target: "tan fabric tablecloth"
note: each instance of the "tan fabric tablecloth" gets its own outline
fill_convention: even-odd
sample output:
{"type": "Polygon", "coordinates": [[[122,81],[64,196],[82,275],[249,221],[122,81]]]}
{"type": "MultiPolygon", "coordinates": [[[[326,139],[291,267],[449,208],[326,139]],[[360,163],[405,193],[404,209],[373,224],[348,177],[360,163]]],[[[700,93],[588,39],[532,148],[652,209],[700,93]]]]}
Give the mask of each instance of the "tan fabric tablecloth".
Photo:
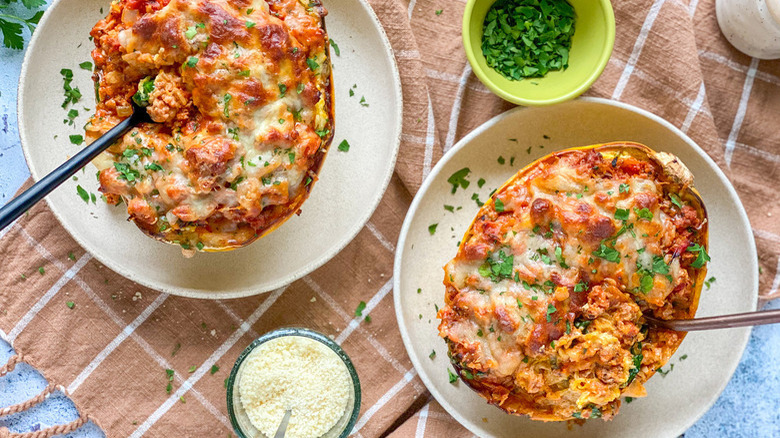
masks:
{"type": "MultiPolygon", "coordinates": [[[[383,201],[365,228],[347,248],[319,270],[283,289],[251,298],[213,302],[167,296],[132,283],[101,265],[83,252],[42,203],[6,232],[0,241],[0,326],[24,358],[72,396],[84,417],[94,419],[110,436],[228,436],[232,431],[226,414],[224,382],[237,355],[259,334],[285,325],[303,325],[335,337],[353,358],[363,386],[363,403],[356,429],[356,436],[470,436],[428,394],[408,359],[398,332],[391,296],[394,245],[413,194],[442,153],[473,128],[512,106],[491,94],[471,72],[461,46],[460,25],[464,0],[371,0],[395,49],[404,87],[404,130],[397,168],[383,201]],[[361,300],[369,303],[370,324],[353,319],[353,311],[361,300]],[[166,368],[175,370],[172,393],[166,394],[166,368]]],[[[713,157],[734,183],[751,220],[759,252],[762,298],[779,296],[780,210],[780,129],[780,62],[753,60],[732,48],[718,30],[713,1],[623,0],[614,4],[617,22],[615,49],[607,68],[588,94],[627,102],[656,113],[682,129],[713,157]]]]}

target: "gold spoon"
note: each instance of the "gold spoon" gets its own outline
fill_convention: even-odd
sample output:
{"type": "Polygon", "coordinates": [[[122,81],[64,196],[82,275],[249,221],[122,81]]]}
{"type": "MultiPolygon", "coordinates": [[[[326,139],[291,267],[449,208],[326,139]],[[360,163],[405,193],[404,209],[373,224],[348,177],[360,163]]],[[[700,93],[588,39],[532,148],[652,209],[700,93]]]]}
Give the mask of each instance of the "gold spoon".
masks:
{"type": "Polygon", "coordinates": [[[650,326],[677,331],[682,331],[686,332],[690,331],[707,330],[762,325],[780,323],[780,309],[773,310],[750,312],[735,314],[710,317],[698,318],[687,320],[663,320],[644,315],[645,319],[650,326]]]}

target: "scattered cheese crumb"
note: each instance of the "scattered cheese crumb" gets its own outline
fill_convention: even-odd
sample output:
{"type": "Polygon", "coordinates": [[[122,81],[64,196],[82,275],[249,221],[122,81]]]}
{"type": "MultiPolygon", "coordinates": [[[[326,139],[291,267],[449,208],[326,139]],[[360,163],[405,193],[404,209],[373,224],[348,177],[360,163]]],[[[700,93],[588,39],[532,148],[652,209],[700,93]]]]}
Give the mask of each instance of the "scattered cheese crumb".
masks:
{"type": "Polygon", "coordinates": [[[284,336],[267,342],[257,347],[243,363],[239,381],[239,390],[241,402],[253,426],[267,436],[273,436],[288,408],[292,410],[286,436],[297,438],[313,438],[320,437],[332,428],[344,414],[348,403],[351,383],[346,367],[338,355],[325,345],[315,340],[300,336],[284,336]]]}
{"type": "Polygon", "coordinates": [[[316,302],[316,297],[313,296],[310,301],[311,302],[316,302]]]}

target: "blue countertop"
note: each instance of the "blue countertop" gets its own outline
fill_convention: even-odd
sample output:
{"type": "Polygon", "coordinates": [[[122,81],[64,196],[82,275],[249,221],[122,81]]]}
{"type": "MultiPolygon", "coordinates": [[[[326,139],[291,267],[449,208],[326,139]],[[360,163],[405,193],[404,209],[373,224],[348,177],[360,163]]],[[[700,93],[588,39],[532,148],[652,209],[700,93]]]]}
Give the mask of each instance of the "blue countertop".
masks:
{"type": "MultiPolygon", "coordinates": [[[[685,437],[780,437],[780,340],[780,325],[758,327],[753,330],[748,348],[733,378],[715,405],[686,433],[685,437]]],[[[17,84],[24,52],[0,47],[0,204],[7,202],[29,175],[21,148],[17,130],[16,108],[17,84]]],[[[26,432],[75,420],[78,416],[75,405],[63,394],[56,391],[53,396],[34,408],[22,413],[0,417],[0,427],[7,427],[13,432],[26,432]]],[[[7,375],[0,378],[0,408],[23,401],[39,393],[47,384],[41,375],[28,365],[23,364],[7,375]]],[[[95,424],[89,423],[77,431],[66,436],[83,438],[104,437],[103,433],[95,424]]],[[[4,364],[13,353],[12,347],[0,339],[0,364],[4,364]]],[[[780,303],[771,303],[766,308],[780,308],[780,303]]]]}

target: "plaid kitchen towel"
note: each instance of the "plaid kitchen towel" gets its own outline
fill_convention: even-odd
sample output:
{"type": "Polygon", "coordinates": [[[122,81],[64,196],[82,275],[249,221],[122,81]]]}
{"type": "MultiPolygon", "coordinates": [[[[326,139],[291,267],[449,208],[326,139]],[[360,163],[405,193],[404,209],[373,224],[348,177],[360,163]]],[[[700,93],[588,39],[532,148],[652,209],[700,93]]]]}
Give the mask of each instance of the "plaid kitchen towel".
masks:
{"type": "MultiPolygon", "coordinates": [[[[464,0],[371,0],[394,48],[403,81],[404,114],[402,144],[394,178],[373,217],[350,245],[322,268],[285,288],[250,298],[214,302],[168,296],[130,282],[100,264],[77,245],[42,203],[0,236],[0,326],[20,354],[0,374],[21,360],[34,365],[53,383],[46,391],[63,390],[73,398],[83,415],[73,428],[92,418],[111,436],[227,436],[232,432],[226,411],[224,381],[238,353],[260,334],[284,325],[304,325],[334,337],[353,358],[363,386],[363,404],[355,431],[355,436],[471,436],[431,399],[406,355],[396,323],[391,296],[394,245],[411,198],[438,159],[466,133],[512,106],[493,95],[473,76],[462,49],[460,30],[464,0]],[[366,301],[371,323],[353,316],[358,302],[366,301]],[[166,369],[174,370],[172,389],[168,394],[166,369]]],[[[764,301],[779,296],[780,212],[780,130],[776,129],[780,106],[780,62],[751,59],[732,48],[718,30],[713,2],[623,0],[614,4],[618,31],[614,51],[606,70],[587,95],[609,98],[641,106],[678,126],[711,155],[733,182],[750,218],[759,251],[761,296],[764,301]]]]}

